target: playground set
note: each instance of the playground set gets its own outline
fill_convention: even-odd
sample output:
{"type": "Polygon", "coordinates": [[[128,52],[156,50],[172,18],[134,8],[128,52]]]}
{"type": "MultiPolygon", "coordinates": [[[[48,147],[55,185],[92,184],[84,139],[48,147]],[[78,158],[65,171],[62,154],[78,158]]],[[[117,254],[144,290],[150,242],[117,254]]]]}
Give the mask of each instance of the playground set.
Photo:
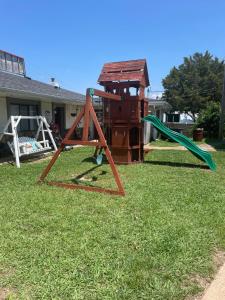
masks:
{"type": "Polygon", "coordinates": [[[95,147],[95,151],[94,156],[98,165],[102,163],[102,152],[104,151],[112,171],[117,186],[117,190],[77,184],[54,181],[48,181],[47,184],[73,189],[81,189],[91,191],[101,192],[119,195],[125,195],[125,191],[117,169],[115,163],[122,164],[140,163],[144,161],[144,144],[143,142],[144,122],[149,122],[164,135],[186,147],[193,154],[198,158],[206,162],[211,170],[215,170],[216,166],[210,154],[200,148],[184,135],[173,131],[168,128],[156,117],[152,115],[148,115],[148,101],[145,97],[145,88],[149,86],[149,82],[147,64],[145,59],[108,63],[104,64],[98,80],[98,83],[104,87],[104,91],[88,88],[86,92],[86,101],[82,110],[67,133],[61,144],[42,174],[39,182],[43,182],[61,153],[67,145],[82,145],[95,147]],[[96,115],[92,102],[94,96],[101,97],[103,102],[103,126],[101,127],[96,115]],[[76,129],[82,118],[84,119],[84,126],[81,140],[73,139],[76,129]],[[94,141],[89,140],[89,129],[91,120],[92,120],[98,135],[98,139],[94,141]]]}

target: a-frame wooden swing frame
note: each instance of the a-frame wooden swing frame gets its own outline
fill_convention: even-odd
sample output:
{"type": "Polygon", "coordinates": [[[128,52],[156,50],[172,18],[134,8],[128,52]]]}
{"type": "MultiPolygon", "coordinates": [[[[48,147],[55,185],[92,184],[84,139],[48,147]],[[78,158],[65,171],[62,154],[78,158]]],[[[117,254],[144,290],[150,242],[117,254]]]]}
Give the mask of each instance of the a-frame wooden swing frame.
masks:
{"type": "Polygon", "coordinates": [[[92,102],[93,95],[117,101],[121,101],[121,96],[109,93],[94,89],[87,89],[86,94],[86,102],[83,108],[75,120],[72,126],[67,133],[60,146],[43,172],[41,176],[39,181],[43,182],[50,171],[52,167],[58,158],[60,154],[67,145],[78,145],[93,146],[103,148],[108,161],[112,171],[118,190],[115,190],[98,187],[82,185],[78,184],[70,183],[72,184],[54,181],[47,181],[48,184],[71,189],[81,189],[89,191],[101,192],[124,196],[125,194],[124,188],[110,151],[105,138],[102,130],[97,118],[92,102]],[[99,141],[89,141],[88,139],[89,127],[91,118],[97,131],[99,137],[99,141]],[[82,140],[75,140],[71,139],[79,123],[84,116],[84,124],[83,131],[82,140]]]}

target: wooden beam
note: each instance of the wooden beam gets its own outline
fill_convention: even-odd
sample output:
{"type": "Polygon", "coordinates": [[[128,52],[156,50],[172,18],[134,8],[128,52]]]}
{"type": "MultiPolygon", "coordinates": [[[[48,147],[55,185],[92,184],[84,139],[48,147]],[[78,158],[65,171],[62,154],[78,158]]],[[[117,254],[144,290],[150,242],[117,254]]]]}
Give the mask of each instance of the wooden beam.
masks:
{"type": "MultiPolygon", "coordinates": [[[[93,94],[96,96],[97,96],[113,100],[120,101],[122,100],[121,96],[119,95],[114,94],[105,92],[100,90],[94,89],[91,90],[93,90],[93,94]]],[[[90,92],[91,89],[87,89],[87,93],[91,93],[90,92]]]]}
{"type": "Polygon", "coordinates": [[[86,92],[86,102],[85,106],[84,121],[83,134],[82,139],[83,141],[87,141],[88,139],[89,128],[90,122],[90,106],[92,103],[92,99],[88,90],[86,92]]]}
{"type": "Polygon", "coordinates": [[[102,146],[102,143],[100,142],[94,141],[90,141],[86,140],[88,141],[78,140],[64,140],[63,143],[65,145],[82,145],[86,146],[84,145],[91,146],[102,146]]]}
{"type": "Polygon", "coordinates": [[[128,73],[107,73],[101,74],[98,80],[99,82],[110,81],[110,82],[113,81],[138,81],[139,83],[143,80],[142,79],[144,76],[143,72],[140,72],[136,71],[138,72],[128,73]]]}
{"type": "Polygon", "coordinates": [[[84,106],[79,114],[75,120],[72,126],[69,130],[65,136],[64,140],[67,140],[68,139],[73,135],[76,128],[84,115],[85,110],[85,106],[84,106]]]}
{"type": "Polygon", "coordinates": [[[117,190],[119,191],[103,188],[91,186],[88,186],[70,183],[57,182],[53,181],[46,181],[47,184],[52,186],[56,186],[71,189],[80,189],[88,191],[98,192],[111,194],[114,195],[118,195],[123,196],[126,194],[121,191],[117,190]]]}
{"type": "Polygon", "coordinates": [[[43,182],[45,178],[50,171],[55,162],[59,156],[60,154],[63,150],[65,146],[62,144],[55,153],[51,160],[47,166],[44,170],[39,179],[39,182],[43,182]]]}
{"type": "Polygon", "coordinates": [[[115,82],[108,81],[104,82],[99,82],[99,84],[103,85],[107,88],[115,89],[116,88],[128,88],[132,87],[137,88],[140,86],[140,82],[139,81],[135,81],[121,82],[115,82]]]}

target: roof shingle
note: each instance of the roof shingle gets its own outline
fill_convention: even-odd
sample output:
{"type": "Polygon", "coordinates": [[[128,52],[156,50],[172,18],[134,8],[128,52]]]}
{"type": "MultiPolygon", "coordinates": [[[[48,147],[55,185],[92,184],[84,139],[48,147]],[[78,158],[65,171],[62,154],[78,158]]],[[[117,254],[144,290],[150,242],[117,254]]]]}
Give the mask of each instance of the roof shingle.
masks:
{"type": "Polygon", "coordinates": [[[45,97],[57,98],[59,100],[64,100],[74,102],[74,101],[83,102],[85,101],[85,96],[79,93],[74,92],[64,89],[60,88],[56,88],[53,86],[49,84],[43,83],[39,81],[33,80],[29,78],[8,73],[1,71],[0,72],[0,91],[8,91],[6,90],[13,91],[24,92],[29,94],[33,94],[34,96],[45,97]]]}

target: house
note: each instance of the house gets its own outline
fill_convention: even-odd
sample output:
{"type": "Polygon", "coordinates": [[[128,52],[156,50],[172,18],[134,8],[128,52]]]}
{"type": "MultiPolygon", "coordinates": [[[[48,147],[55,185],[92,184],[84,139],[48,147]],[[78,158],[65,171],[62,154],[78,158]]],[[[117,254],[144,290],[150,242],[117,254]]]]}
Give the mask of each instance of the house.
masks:
{"type": "MultiPolygon", "coordinates": [[[[166,118],[165,122],[168,127],[173,130],[181,133],[191,138],[194,125],[194,122],[190,115],[191,114],[188,114],[183,112],[173,111],[175,112],[170,112],[166,114],[166,118]]],[[[194,116],[197,117],[197,116],[198,115],[194,116]]]]}
{"type": "Polygon", "coordinates": [[[191,116],[190,115],[190,114],[185,113],[181,113],[177,111],[173,112],[170,112],[166,114],[166,122],[170,123],[174,122],[172,123],[189,124],[194,124],[194,122],[191,116]]]}
{"type": "MultiPolygon", "coordinates": [[[[15,55],[8,53],[4,51],[0,51],[0,131],[1,133],[8,119],[12,115],[20,115],[29,116],[40,115],[45,116],[49,123],[52,121],[58,125],[61,135],[64,135],[66,131],[70,128],[74,120],[84,104],[85,100],[85,96],[79,93],[64,89],[58,85],[52,77],[50,85],[30,78],[26,76],[24,59],[15,55]]],[[[34,125],[31,120],[22,120],[20,128],[20,132],[31,132],[34,125]]]]}
{"type": "MultiPolygon", "coordinates": [[[[156,99],[148,98],[149,106],[149,113],[150,113],[158,117],[162,122],[166,122],[166,118],[167,112],[169,112],[171,109],[171,105],[167,102],[157,97],[156,99]]],[[[154,140],[158,138],[159,134],[157,130],[151,125],[149,125],[149,129],[145,129],[149,131],[148,135],[150,140],[154,140]]],[[[146,123],[149,124],[151,123],[146,123]]]]}
{"type": "MultiPolygon", "coordinates": [[[[149,98],[149,109],[150,113],[156,115],[166,126],[175,131],[180,132],[185,135],[189,137],[192,136],[192,133],[194,122],[190,115],[186,113],[181,113],[176,111],[172,111],[172,107],[171,106],[168,102],[157,96],[156,98],[149,98]]],[[[155,128],[151,126],[150,140],[154,140],[158,138],[159,134],[155,128]]]]}

